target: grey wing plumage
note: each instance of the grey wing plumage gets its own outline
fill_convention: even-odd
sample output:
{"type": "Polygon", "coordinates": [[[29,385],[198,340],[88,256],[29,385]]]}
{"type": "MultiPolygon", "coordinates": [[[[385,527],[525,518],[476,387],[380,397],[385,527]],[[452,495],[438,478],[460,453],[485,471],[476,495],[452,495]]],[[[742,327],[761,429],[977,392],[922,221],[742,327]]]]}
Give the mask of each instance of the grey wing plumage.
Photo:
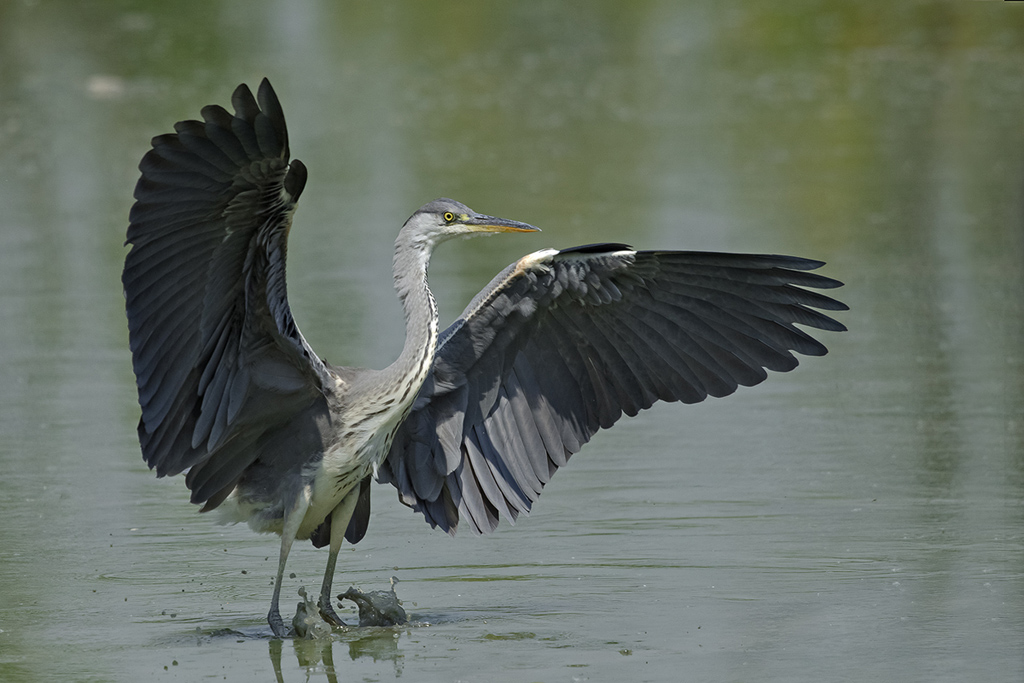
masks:
{"type": "Polygon", "coordinates": [[[176,123],[175,133],[156,137],[142,161],[126,239],[131,248],[122,273],[131,346],[142,414],[138,430],[145,460],[161,477],[190,469],[187,481],[194,502],[216,507],[246,468],[276,441],[274,430],[300,415],[313,420],[326,369],[298,332],[287,302],[285,282],[286,241],[293,211],[306,179],[305,166],[289,159],[287,132],[281,107],[268,81],[261,82],[258,102],[244,84],[233,93],[234,116],[217,105],[202,109],[203,120],[176,123]]]}
{"type": "Polygon", "coordinates": [[[816,310],[846,310],[845,304],[805,288],[835,288],[842,283],[807,271],[820,267],[822,262],[786,256],[680,252],[634,251],[624,244],[607,244],[533,253],[500,273],[441,337],[433,369],[377,477],[395,485],[403,502],[424,514],[429,523],[453,533],[462,519],[476,532],[493,531],[501,516],[513,522],[520,512],[527,512],[555,471],[597,431],[660,400],[694,403],[764,381],[767,369],[784,372],[798,366],[792,352],[823,356],[827,348],[794,324],[825,330],[845,330],[842,324],[816,310]]]}

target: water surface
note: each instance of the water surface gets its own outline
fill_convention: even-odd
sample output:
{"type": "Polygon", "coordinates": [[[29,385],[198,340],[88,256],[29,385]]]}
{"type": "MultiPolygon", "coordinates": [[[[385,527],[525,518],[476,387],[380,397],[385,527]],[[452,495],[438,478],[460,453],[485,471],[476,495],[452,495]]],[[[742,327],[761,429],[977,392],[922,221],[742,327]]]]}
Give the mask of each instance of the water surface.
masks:
{"type": "MultiPolygon", "coordinates": [[[[0,10],[0,469],[0,680],[271,680],[554,681],[779,680],[1019,681],[1024,677],[1024,354],[1024,211],[1024,15],[1009,3],[734,3],[422,3],[192,2],[163,5],[126,0],[114,3],[11,2],[0,10]],[[829,261],[824,273],[843,280],[849,333],[824,336],[832,353],[727,399],[686,407],[662,405],[595,438],[550,484],[531,516],[486,537],[434,533],[384,486],[376,488],[368,538],[342,552],[336,586],[380,590],[394,574],[414,623],[405,629],[349,631],[326,645],[271,640],[264,619],[276,563],[277,539],[214,524],[189,505],[182,480],[156,480],[142,462],[134,432],[138,417],[119,279],[131,192],[148,139],[266,74],[275,83],[291,126],[292,150],[311,170],[290,243],[290,295],[295,316],[313,347],[332,362],[382,367],[402,348],[402,319],[390,286],[391,243],[402,221],[420,204],[442,195],[544,228],[543,234],[445,244],[430,273],[446,320],[504,265],[534,249],[612,240],[643,247],[790,253],[829,261]]],[[[292,552],[283,605],[294,606],[298,586],[318,587],[326,554],[304,545],[292,552]]]]}

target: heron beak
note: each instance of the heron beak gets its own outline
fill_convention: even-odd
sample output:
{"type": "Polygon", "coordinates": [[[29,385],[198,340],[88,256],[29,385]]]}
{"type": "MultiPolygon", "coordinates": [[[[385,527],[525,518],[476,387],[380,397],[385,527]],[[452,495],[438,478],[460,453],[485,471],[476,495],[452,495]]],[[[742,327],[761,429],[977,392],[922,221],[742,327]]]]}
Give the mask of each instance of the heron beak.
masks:
{"type": "Polygon", "coordinates": [[[485,215],[478,214],[468,217],[464,222],[465,225],[475,232],[493,233],[512,232],[539,232],[540,229],[527,223],[485,215]]]}

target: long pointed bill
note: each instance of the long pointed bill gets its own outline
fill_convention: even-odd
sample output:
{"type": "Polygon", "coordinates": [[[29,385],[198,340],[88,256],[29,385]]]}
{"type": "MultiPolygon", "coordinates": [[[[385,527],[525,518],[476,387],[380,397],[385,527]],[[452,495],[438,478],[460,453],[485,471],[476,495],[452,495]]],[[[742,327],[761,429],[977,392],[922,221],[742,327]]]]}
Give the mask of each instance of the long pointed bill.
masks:
{"type": "Polygon", "coordinates": [[[540,229],[529,224],[517,221],[479,214],[468,218],[464,221],[464,225],[476,232],[496,233],[507,232],[539,232],[540,229]]]}

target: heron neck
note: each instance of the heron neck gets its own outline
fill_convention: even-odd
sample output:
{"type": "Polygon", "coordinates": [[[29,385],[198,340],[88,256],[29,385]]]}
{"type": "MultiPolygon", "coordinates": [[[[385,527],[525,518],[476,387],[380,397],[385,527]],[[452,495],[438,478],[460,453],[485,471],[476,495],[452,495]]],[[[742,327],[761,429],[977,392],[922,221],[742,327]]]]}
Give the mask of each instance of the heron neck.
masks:
{"type": "Polygon", "coordinates": [[[396,291],[403,307],[406,324],[406,338],[402,352],[396,361],[384,370],[388,379],[387,384],[399,392],[403,399],[412,400],[426,377],[432,364],[438,336],[438,316],[435,302],[427,283],[427,270],[433,245],[412,241],[403,231],[396,240],[394,260],[394,282],[396,291]]]}

